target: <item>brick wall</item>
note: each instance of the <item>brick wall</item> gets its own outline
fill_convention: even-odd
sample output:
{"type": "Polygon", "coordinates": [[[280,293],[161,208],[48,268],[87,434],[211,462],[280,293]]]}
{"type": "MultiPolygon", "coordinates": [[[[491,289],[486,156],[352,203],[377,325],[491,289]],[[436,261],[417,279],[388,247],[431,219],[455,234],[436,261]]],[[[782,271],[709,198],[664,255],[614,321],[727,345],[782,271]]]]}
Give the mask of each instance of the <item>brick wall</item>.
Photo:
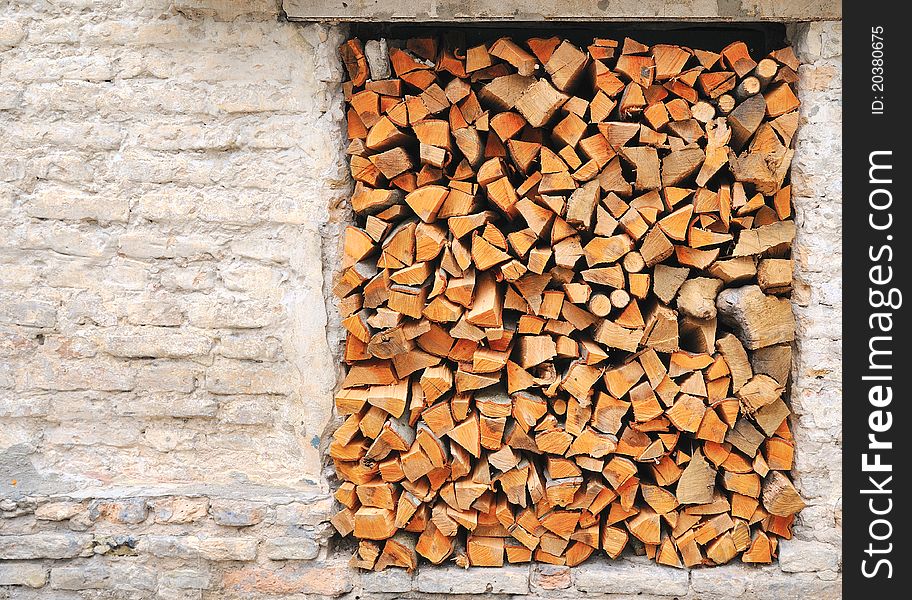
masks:
{"type": "Polygon", "coordinates": [[[801,91],[804,104],[794,173],[799,234],[796,243],[798,342],[794,391],[799,486],[811,505],[800,514],[796,539],[783,544],[780,564],[756,570],[733,566],[689,572],[639,564],[635,559],[568,570],[544,565],[479,571],[427,568],[412,576],[397,570],[361,577],[347,569],[347,550],[328,545],[331,490],[323,471],[324,433],[334,426],[331,412],[340,328],[328,296],[350,184],[342,152],[341,71],[335,49],[346,33],[341,26],[284,23],[277,0],[26,0],[0,3],[0,424],[0,598],[258,598],[314,596],[383,597],[445,593],[568,597],[617,593],[696,598],[839,595],[839,341],[839,183],[832,170],[839,165],[840,26],[829,22],[791,26],[803,60],[801,91]]]}

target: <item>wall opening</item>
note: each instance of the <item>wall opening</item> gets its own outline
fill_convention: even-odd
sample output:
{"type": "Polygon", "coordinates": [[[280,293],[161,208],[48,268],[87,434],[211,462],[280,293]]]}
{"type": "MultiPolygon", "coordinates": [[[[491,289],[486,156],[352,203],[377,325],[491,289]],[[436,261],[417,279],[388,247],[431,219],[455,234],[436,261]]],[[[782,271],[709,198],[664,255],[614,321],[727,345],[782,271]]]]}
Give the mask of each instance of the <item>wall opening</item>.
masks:
{"type": "Polygon", "coordinates": [[[786,402],[795,324],[789,301],[792,281],[790,250],[794,232],[788,174],[800,103],[794,93],[798,64],[781,25],[563,25],[513,24],[476,27],[356,24],[341,54],[351,79],[345,85],[355,224],[346,230],[344,266],[337,284],[349,371],[336,402],[346,420],[331,447],[344,508],[333,520],[339,531],[360,541],[353,563],[363,568],[416,567],[419,555],[434,563],[490,566],[532,561],[573,566],[600,550],[615,558],[626,548],[672,567],[772,561],[803,502],[788,477],[794,452],[786,402]]]}

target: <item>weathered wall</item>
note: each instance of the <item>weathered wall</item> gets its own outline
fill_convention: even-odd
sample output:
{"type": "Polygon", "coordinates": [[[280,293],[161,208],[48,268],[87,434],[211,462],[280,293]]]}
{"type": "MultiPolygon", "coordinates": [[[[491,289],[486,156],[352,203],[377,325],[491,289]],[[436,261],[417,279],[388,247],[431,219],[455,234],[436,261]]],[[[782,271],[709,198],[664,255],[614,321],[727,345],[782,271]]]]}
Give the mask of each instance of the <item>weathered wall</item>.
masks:
{"type": "Polygon", "coordinates": [[[340,155],[340,68],[335,50],[343,37],[338,28],[280,23],[278,2],[266,0],[68,0],[0,2],[0,435],[0,582],[18,596],[31,587],[47,590],[93,590],[88,596],[108,597],[113,588],[186,595],[195,588],[243,592],[249,588],[345,591],[347,578],[326,578],[307,562],[295,562],[274,576],[257,574],[281,565],[270,558],[316,558],[326,539],[331,502],[322,472],[321,440],[331,415],[336,363],[330,355],[324,284],[335,253],[332,207],[347,197],[347,176],[340,155]]]}
{"type": "Polygon", "coordinates": [[[627,560],[608,565],[597,561],[572,571],[544,566],[462,571],[423,569],[414,577],[397,570],[361,578],[346,568],[347,555],[327,548],[332,501],[322,465],[323,433],[330,427],[340,328],[326,293],[334,272],[349,183],[342,154],[341,72],[336,53],[342,27],[283,23],[278,0],[39,0],[0,3],[0,410],[0,598],[251,598],[451,592],[551,596],[635,594],[698,598],[735,597],[838,596],[839,494],[839,179],[840,25],[826,22],[792,27],[802,58],[802,119],[794,172],[798,224],[796,309],[800,334],[794,387],[799,485],[809,502],[777,565],[755,570],[736,565],[687,573],[627,560]]]}

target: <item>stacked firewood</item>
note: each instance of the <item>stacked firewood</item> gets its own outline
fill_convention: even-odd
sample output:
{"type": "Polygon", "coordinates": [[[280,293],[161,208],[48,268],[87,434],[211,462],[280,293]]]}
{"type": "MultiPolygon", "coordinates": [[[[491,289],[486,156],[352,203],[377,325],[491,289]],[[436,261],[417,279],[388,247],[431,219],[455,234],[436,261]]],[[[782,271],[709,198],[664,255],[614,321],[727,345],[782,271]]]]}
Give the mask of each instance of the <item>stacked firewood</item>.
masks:
{"type": "Polygon", "coordinates": [[[584,50],[560,38],[502,39],[470,47],[429,37],[399,43],[347,41],[340,50],[350,79],[345,84],[355,224],[344,233],[344,263],[334,287],[347,336],[343,357],[348,368],[335,404],[344,419],[328,449],[341,483],[335,496],[344,507],[332,520],[339,533],[359,540],[353,563],[360,568],[416,567],[419,555],[436,565],[450,558],[462,566],[531,561],[576,566],[599,549],[616,558],[626,547],[668,566],[771,562],[803,504],[789,477],[794,449],[783,395],[788,383],[795,324],[790,310],[792,218],[788,174],[800,103],[793,91],[798,63],[790,47],[754,59],[742,41],[715,52],[598,38],[584,50]]]}

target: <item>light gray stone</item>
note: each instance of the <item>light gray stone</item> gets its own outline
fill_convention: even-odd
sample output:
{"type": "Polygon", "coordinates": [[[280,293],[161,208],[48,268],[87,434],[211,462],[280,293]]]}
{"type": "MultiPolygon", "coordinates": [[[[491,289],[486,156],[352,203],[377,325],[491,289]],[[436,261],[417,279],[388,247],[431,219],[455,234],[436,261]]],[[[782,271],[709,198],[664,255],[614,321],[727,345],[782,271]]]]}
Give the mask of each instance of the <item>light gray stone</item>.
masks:
{"type": "Polygon", "coordinates": [[[214,499],[210,502],[209,513],[213,520],[220,525],[232,527],[242,527],[254,525],[262,521],[266,513],[265,507],[259,504],[236,500],[214,499]]]}
{"type": "Polygon", "coordinates": [[[209,571],[202,569],[185,568],[181,569],[164,571],[161,575],[161,585],[179,589],[192,589],[197,590],[208,589],[212,583],[212,577],[209,571]]]}
{"type": "Polygon", "coordinates": [[[426,593],[449,594],[523,594],[529,593],[529,567],[520,565],[506,565],[496,569],[479,567],[464,569],[454,566],[419,569],[417,577],[417,591],[426,593]]]}
{"type": "Polygon", "coordinates": [[[741,598],[761,573],[758,569],[739,562],[707,568],[693,569],[690,573],[690,583],[693,591],[699,594],[701,598],[741,598]]]}
{"type": "Polygon", "coordinates": [[[311,538],[303,536],[297,537],[282,537],[272,538],[264,541],[262,547],[263,554],[268,558],[272,560],[312,560],[318,557],[320,549],[319,544],[311,538]]]}
{"type": "Polygon", "coordinates": [[[91,548],[92,535],[65,533],[37,533],[25,535],[0,535],[0,559],[13,560],[22,560],[42,558],[60,559],[73,558],[84,554],[91,548]]]}
{"type": "Polygon", "coordinates": [[[55,521],[60,521],[69,519],[81,512],[84,509],[82,503],[67,501],[59,501],[42,504],[35,509],[35,518],[40,520],[55,521]]]}
{"type": "Polygon", "coordinates": [[[376,593],[406,593],[412,591],[415,584],[415,579],[413,575],[402,569],[395,569],[391,568],[383,571],[375,572],[365,572],[361,578],[364,591],[376,593]]]}
{"type": "Polygon", "coordinates": [[[369,40],[364,45],[364,53],[369,65],[370,75],[371,79],[376,80],[388,79],[391,75],[391,69],[389,59],[387,40],[384,37],[379,40],[369,40]]]}
{"type": "Polygon", "coordinates": [[[0,586],[23,586],[33,588],[41,588],[46,584],[48,577],[48,569],[42,565],[33,563],[11,562],[9,563],[0,563],[0,586]]]}
{"type": "Polygon", "coordinates": [[[107,336],[104,342],[105,351],[113,356],[124,357],[129,357],[181,358],[206,355],[212,346],[212,340],[207,336],[201,334],[168,327],[146,326],[148,327],[121,328],[115,333],[107,336]]]}
{"type": "Polygon", "coordinates": [[[122,564],[112,565],[89,564],[81,566],[52,568],[50,574],[50,588],[64,590],[116,589],[127,591],[141,590],[150,592],[156,588],[157,574],[152,570],[133,565],[122,564]]]}
{"type": "Polygon", "coordinates": [[[808,541],[793,539],[784,541],[780,544],[779,563],[784,572],[791,573],[837,571],[839,567],[840,557],[840,552],[838,548],[832,545],[815,541],[808,541]]]}
{"type": "Polygon", "coordinates": [[[169,497],[152,500],[150,506],[155,521],[159,523],[174,524],[188,523],[198,521],[205,518],[208,512],[209,498],[169,497]]]}
{"type": "Polygon", "coordinates": [[[686,595],[689,587],[688,571],[672,569],[654,564],[644,559],[628,559],[613,561],[600,557],[575,568],[572,573],[573,584],[577,590],[588,593],[645,594],[653,594],[663,596],[677,596],[686,595]]]}

